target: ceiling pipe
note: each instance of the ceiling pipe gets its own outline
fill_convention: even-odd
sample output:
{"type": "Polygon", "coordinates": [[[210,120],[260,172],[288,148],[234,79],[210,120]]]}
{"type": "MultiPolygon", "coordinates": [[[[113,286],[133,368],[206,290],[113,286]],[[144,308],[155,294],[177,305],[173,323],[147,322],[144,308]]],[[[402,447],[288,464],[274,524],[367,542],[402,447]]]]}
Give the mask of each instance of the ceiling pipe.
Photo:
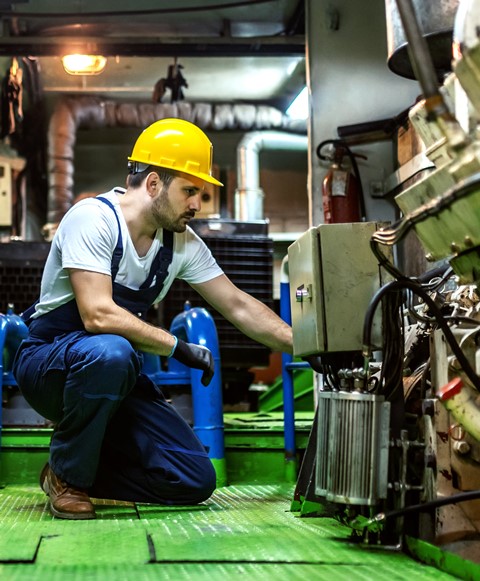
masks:
{"type": "Polygon", "coordinates": [[[73,201],[74,150],[78,128],[131,127],[142,129],[160,119],[170,117],[179,118],[193,122],[201,128],[219,131],[226,130],[279,129],[297,131],[305,131],[305,127],[299,127],[279,110],[269,106],[244,104],[217,104],[178,102],[170,104],[156,103],[129,103],[114,101],[92,96],[67,97],[59,100],[51,117],[48,130],[48,178],[49,188],[47,202],[47,223],[44,227],[45,238],[50,239],[60,220],[72,205],[73,201]]]}
{"type": "Polygon", "coordinates": [[[307,151],[308,145],[308,139],[306,135],[299,135],[276,131],[259,131],[246,134],[240,142],[237,148],[237,188],[235,192],[234,207],[234,219],[241,221],[264,220],[264,209],[263,205],[264,193],[260,185],[259,155],[262,150],[268,149],[272,150],[307,151]]]}
{"type": "MultiPolygon", "coordinates": [[[[227,42],[224,38],[202,36],[198,38],[185,36],[184,37],[149,37],[146,31],[142,39],[123,35],[120,39],[106,36],[87,36],[69,35],[68,40],[69,52],[85,53],[87,47],[95,46],[95,53],[105,56],[182,57],[210,57],[214,56],[227,57],[266,57],[305,56],[305,39],[303,35],[264,37],[229,37],[227,42]]],[[[67,39],[66,35],[50,36],[0,36],[0,56],[64,56],[67,39]]]]}

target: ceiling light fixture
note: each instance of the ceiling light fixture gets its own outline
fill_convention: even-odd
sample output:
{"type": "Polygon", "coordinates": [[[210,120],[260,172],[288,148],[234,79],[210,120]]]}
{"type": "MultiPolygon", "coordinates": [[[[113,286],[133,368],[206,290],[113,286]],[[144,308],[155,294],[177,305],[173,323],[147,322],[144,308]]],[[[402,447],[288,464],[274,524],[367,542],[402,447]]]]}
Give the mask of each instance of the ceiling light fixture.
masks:
{"type": "Polygon", "coordinates": [[[304,87],[286,110],[286,115],[292,119],[299,120],[304,120],[308,118],[309,106],[308,94],[307,87],[304,87]]]}
{"type": "Polygon", "coordinates": [[[69,54],[62,57],[62,63],[66,72],[71,75],[95,75],[100,73],[104,70],[107,61],[106,57],[99,55],[69,54]]]}

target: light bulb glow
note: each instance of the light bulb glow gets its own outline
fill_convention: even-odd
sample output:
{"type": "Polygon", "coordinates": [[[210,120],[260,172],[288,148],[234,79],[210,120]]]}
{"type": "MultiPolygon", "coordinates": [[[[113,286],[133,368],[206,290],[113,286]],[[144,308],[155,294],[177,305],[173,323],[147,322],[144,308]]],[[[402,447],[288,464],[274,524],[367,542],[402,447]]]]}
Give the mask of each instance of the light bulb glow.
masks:
{"type": "Polygon", "coordinates": [[[62,63],[65,70],[68,74],[75,75],[93,75],[101,73],[104,69],[107,61],[106,57],[99,55],[71,54],[63,56],[62,63]]]}

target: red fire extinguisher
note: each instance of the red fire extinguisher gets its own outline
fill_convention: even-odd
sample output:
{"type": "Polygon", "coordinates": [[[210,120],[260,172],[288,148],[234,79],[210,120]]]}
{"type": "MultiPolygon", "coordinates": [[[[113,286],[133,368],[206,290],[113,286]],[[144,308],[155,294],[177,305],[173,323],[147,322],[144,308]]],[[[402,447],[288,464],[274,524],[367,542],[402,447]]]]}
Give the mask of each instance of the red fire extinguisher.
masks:
{"type": "Polygon", "coordinates": [[[339,223],[358,222],[365,219],[365,211],[362,186],[355,157],[365,157],[357,154],[353,154],[347,145],[342,140],[329,140],[321,143],[317,148],[317,155],[320,159],[332,162],[322,184],[322,198],[324,218],[324,223],[339,223]],[[328,144],[333,144],[334,148],[333,155],[328,157],[321,153],[322,148],[328,144]],[[350,162],[345,163],[346,156],[350,162]]]}

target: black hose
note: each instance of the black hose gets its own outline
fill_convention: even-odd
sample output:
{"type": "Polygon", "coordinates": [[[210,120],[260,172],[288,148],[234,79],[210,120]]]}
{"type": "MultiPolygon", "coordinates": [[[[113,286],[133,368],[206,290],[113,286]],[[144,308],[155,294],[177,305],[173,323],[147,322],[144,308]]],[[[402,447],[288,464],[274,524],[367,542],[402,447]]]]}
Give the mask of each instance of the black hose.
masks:
{"type": "Polygon", "coordinates": [[[469,379],[476,389],[480,392],[480,379],[473,369],[457,342],[451,330],[438,307],[425,289],[418,284],[408,279],[402,279],[388,283],[377,291],[368,306],[364,321],[363,335],[364,355],[370,354],[371,348],[371,334],[373,322],[373,318],[378,305],[386,293],[405,289],[409,289],[422,298],[429,308],[438,324],[441,328],[448,343],[462,368],[469,379]]]}
{"type": "Polygon", "coordinates": [[[343,146],[346,150],[346,152],[350,160],[354,174],[356,177],[359,187],[359,197],[360,213],[362,221],[366,221],[366,210],[364,194],[361,179],[357,162],[353,153],[349,147],[343,146]]]}
{"type": "Polygon", "coordinates": [[[433,500],[425,503],[413,505],[386,513],[380,513],[370,520],[377,522],[381,522],[388,519],[400,517],[410,513],[423,512],[446,505],[455,504],[480,498],[480,490],[475,490],[457,494],[452,496],[433,500]]]}
{"type": "Polygon", "coordinates": [[[336,147],[340,145],[343,145],[344,141],[337,139],[329,139],[331,140],[326,140],[322,142],[317,146],[316,150],[316,154],[319,159],[323,161],[330,161],[330,159],[321,153],[322,148],[326,145],[331,144],[335,146],[336,147]]]}
{"type": "Polygon", "coordinates": [[[392,264],[384,253],[380,250],[378,241],[372,236],[370,240],[370,246],[373,253],[377,259],[380,266],[381,266],[396,279],[401,280],[407,280],[407,276],[399,270],[392,264]]]}

